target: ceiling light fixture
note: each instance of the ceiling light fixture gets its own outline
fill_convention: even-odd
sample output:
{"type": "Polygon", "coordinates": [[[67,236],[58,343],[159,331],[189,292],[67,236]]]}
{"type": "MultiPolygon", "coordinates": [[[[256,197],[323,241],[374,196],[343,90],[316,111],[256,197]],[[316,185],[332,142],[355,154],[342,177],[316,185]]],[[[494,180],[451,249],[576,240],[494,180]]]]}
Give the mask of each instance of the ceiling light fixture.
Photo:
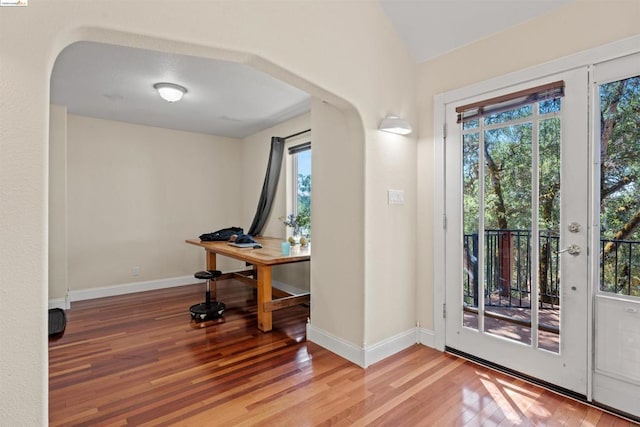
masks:
{"type": "Polygon", "coordinates": [[[407,135],[412,132],[412,128],[410,124],[405,120],[397,116],[393,115],[388,115],[381,121],[379,126],[379,130],[391,133],[402,135],[407,135]]]}
{"type": "Polygon", "coordinates": [[[187,92],[187,89],[179,85],[170,83],[156,83],[153,87],[157,90],[160,96],[169,103],[173,103],[178,101],[182,99],[183,95],[187,92]]]}

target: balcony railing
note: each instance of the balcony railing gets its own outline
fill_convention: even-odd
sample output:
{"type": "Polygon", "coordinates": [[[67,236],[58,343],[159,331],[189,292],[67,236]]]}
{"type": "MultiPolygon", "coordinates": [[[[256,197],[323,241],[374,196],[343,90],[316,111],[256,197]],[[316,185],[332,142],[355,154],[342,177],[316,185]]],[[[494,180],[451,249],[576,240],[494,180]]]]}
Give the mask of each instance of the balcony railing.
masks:
{"type": "MultiPolygon", "coordinates": [[[[531,232],[527,230],[485,230],[485,306],[531,308],[531,232]]],[[[538,275],[540,287],[540,306],[552,308],[560,304],[559,289],[559,237],[556,232],[545,230],[539,232],[539,258],[538,275]]],[[[467,305],[478,307],[478,288],[477,284],[478,270],[478,233],[464,235],[465,266],[464,283],[464,298],[467,305]]]]}
{"type": "Polygon", "coordinates": [[[620,240],[601,240],[600,254],[601,258],[600,281],[600,287],[602,291],[625,295],[640,296],[640,241],[620,240]]]}
{"type": "MultiPolygon", "coordinates": [[[[531,308],[531,230],[514,230],[485,230],[485,283],[484,298],[486,306],[531,308]]],[[[608,292],[629,295],[640,296],[640,241],[614,240],[601,240],[601,290],[608,292]]],[[[560,274],[559,235],[556,231],[542,230],[539,234],[539,255],[538,260],[539,308],[555,308],[560,305],[560,274]]],[[[464,235],[464,267],[463,284],[465,305],[473,307],[478,307],[478,233],[464,235]]]]}

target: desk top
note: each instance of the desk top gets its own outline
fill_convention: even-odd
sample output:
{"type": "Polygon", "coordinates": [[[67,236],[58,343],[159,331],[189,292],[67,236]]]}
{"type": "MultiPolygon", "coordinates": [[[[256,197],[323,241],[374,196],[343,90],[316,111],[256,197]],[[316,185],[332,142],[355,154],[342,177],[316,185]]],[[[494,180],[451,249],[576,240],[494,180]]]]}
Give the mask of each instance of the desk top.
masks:
{"type": "Polygon", "coordinates": [[[263,247],[259,249],[247,248],[240,248],[229,245],[227,241],[220,241],[204,242],[197,239],[187,239],[186,243],[199,246],[210,252],[223,255],[258,265],[274,265],[306,261],[310,261],[311,252],[310,245],[303,247],[297,245],[291,247],[290,256],[282,255],[281,244],[284,240],[270,237],[254,237],[263,247]]]}

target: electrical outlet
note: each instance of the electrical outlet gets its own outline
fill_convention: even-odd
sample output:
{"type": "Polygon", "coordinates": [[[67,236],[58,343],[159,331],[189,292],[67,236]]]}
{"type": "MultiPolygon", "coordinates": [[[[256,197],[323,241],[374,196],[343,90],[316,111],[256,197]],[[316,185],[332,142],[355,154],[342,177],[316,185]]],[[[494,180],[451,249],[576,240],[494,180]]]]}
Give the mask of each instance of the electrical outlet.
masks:
{"type": "Polygon", "coordinates": [[[140,267],[138,266],[133,266],[131,270],[131,274],[134,278],[135,277],[140,275],[140,267]]]}

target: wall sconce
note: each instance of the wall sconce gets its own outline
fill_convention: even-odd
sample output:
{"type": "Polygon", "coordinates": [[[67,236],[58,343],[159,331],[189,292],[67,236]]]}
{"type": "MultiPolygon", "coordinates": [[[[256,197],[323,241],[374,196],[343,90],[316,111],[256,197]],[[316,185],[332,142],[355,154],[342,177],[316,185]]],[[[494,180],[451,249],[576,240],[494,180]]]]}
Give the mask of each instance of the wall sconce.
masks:
{"type": "Polygon", "coordinates": [[[381,121],[379,126],[379,130],[391,133],[402,135],[407,135],[412,132],[412,128],[410,124],[405,120],[397,116],[393,115],[388,115],[381,121]]]}
{"type": "Polygon", "coordinates": [[[153,87],[157,90],[160,96],[169,103],[173,103],[178,101],[182,99],[183,95],[187,92],[187,89],[179,85],[170,83],[156,83],[153,87]]]}

